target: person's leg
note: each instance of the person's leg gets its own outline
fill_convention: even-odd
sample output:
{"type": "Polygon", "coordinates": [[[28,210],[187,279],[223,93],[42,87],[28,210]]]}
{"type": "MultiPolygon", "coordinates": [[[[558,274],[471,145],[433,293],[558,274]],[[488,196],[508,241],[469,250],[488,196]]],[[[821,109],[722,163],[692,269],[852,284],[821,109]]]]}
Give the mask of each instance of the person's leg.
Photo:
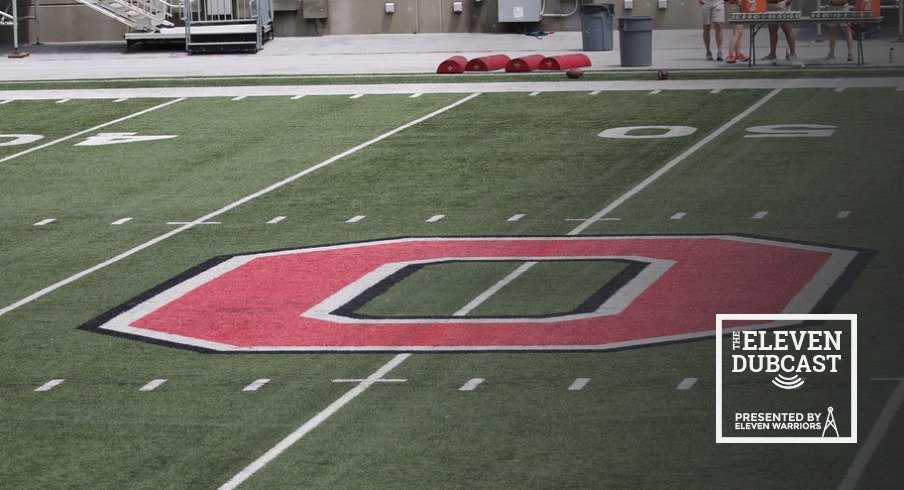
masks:
{"type": "Polygon", "coordinates": [[[847,59],[849,61],[853,61],[853,38],[851,29],[849,24],[842,25],[843,33],[845,36],[847,48],[847,54],[848,52],[847,59]]]}
{"type": "Polygon", "coordinates": [[[714,22],[716,43],[717,49],[718,51],[717,56],[717,60],[722,61],[723,41],[723,37],[722,22],[714,22]]]}
{"type": "Polygon", "coordinates": [[[711,28],[711,24],[705,24],[703,27],[703,38],[705,49],[706,49],[707,59],[711,59],[711,34],[710,36],[711,28]]]}
{"type": "MultiPolygon", "coordinates": [[[[790,24],[782,24],[782,29],[789,47],[790,53],[792,57],[796,57],[796,49],[795,34],[793,29],[790,24]]],[[[776,41],[777,39],[777,32],[776,34],[776,41]]]]}
{"type": "Polygon", "coordinates": [[[735,25],[733,35],[733,42],[734,47],[732,51],[738,59],[740,61],[745,61],[747,57],[740,48],[741,44],[741,40],[743,36],[744,32],[744,25],[735,25]]]}
{"type": "Polygon", "coordinates": [[[770,24],[766,27],[768,27],[769,34],[769,38],[770,52],[767,58],[776,58],[776,53],[778,38],[778,24],[770,24]]]}
{"type": "Polygon", "coordinates": [[[835,52],[837,33],[837,26],[833,25],[828,26],[829,47],[829,51],[826,59],[833,60],[835,56],[835,52]]]}

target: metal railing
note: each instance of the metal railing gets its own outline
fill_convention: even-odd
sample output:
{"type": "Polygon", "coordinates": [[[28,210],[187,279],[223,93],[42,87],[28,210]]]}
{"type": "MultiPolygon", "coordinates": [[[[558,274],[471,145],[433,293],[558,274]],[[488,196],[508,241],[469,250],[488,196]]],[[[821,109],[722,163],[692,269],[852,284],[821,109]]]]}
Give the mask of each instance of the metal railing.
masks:
{"type": "MultiPolygon", "coordinates": [[[[263,43],[264,32],[270,28],[273,20],[273,11],[272,0],[183,0],[183,17],[186,29],[186,48],[198,44],[216,44],[221,46],[234,45],[249,45],[251,41],[221,41],[206,43],[201,43],[193,41],[192,37],[201,33],[199,28],[209,26],[230,26],[253,25],[256,31],[254,43],[256,49],[260,49],[263,43]],[[194,27],[196,32],[191,32],[194,27]]],[[[218,33],[222,35],[248,33],[248,31],[229,30],[225,28],[218,33]]]]}

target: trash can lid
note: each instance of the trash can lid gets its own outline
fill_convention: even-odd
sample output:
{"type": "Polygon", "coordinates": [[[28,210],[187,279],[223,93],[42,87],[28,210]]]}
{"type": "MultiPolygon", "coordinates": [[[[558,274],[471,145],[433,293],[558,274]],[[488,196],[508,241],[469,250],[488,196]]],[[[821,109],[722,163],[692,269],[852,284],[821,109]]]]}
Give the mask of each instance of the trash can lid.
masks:
{"type": "Polygon", "coordinates": [[[581,5],[579,9],[581,14],[592,15],[607,12],[611,15],[614,15],[614,4],[589,4],[587,5],[581,5]]]}

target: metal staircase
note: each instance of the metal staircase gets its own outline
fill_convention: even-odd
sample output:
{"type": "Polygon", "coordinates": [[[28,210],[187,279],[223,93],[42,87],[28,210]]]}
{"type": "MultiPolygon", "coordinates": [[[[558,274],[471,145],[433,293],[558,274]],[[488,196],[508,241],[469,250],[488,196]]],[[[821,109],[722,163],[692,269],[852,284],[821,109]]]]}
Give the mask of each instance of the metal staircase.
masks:
{"type": "Polygon", "coordinates": [[[136,30],[143,31],[156,31],[163,27],[172,27],[173,23],[169,20],[177,13],[181,13],[182,7],[181,2],[177,4],[171,4],[164,0],[76,0],[80,3],[108,17],[118,21],[136,30]]]}

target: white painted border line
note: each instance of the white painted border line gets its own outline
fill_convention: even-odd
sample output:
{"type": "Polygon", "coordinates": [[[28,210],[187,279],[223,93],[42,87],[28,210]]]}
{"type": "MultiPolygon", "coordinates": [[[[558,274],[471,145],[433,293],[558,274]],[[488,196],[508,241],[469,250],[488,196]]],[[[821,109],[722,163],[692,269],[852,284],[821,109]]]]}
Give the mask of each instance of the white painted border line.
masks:
{"type": "Polygon", "coordinates": [[[148,392],[153,391],[162,385],[168,380],[164,379],[154,379],[149,382],[140,388],[139,391],[144,392],[148,392]]]}
{"type": "Polygon", "coordinates": [[[376,382],[411,355],[406,352],[395,356],[371,375],[306,422],[237,474],[218,489],[223,490],[232,490],[242,483],[326,420],[344,406],[361,394],[376,382]]]}
{"type": "Polygon", "coordinates": [[[50,390],[64,382],[64,379],[53,379],[49,381],[34,389],[35,392],[45,392],[50,390]]]}
{"type": "Polygon", "coordinates": [[[357,215],[352,217],[345,221],[345,223],[356,223],[366,218],[366,215],[357,215]]]}
{"type": "Polygon", "coordinates": [[[684,218],[687,214],[688,213],[682,212],[678,212],[676,213],[669,218],[672,220],[680,220],[684,218]]]}
{"type": "MultiPolygon", "coordinates": [[[[465,103],[480,95],[480,93],[473,93],[426,115],[420,117],[347,150],[256,192],[246,196],[206,215],[154,238],[107,260],[48,286],[26,297],[0,309],[0,317],[36,300],[60,288],[129,257],[143,250],[194,227],[196,223],[201,223],[218,216],[293,182],[313,172],[386,139],[398,133],[465,103]]],[[[177,99],[126,117],[132,117],[185,99],[177,99]]],[[[90,129],[50,143],[61,141],[95,129],[90,129]]]]}
{"type": "Polygon", "coordinates": [[[486,380],[482,378],[472,378],[459,388],[459,391],[474,391],[479,385],[486,380]]]}
{"type": "Polygon", "coordinates": [[[0,159],[0,164],[32,152],[46,148],[54,145],[86,134],[151,112],[179,102],[185,100],[185,98],[179,98],[170,100],[166,102],[120,118],[86,129],[28,149],[0,159]]]}
{"type": "Polygon", "coordinates": [[[902,378],[880,414],[875,424],[851,464],[844,479],[839,485],[839,490],[846,490],[855,488],[866,467],[884,435],[886,434],[895,415],[904,401],[904,378],[902,378]]]}
{"type": "Polygon", "coordinates": [[[577,378],[568,388],[569,391],[578,391],[583,389],[587,385],[591,378],[577,378]]]}
{"type": "Polygon", "coordinates": [[[764,218],[769,214],[768,211],[757,211],[751,218],[751,219],[756,220],[760,220],[764,218]]]}
{"type": "Polygon", "coordinates": [[[56,219],[54,218],[47,218],[34,223],[34,226],[45,226],[52,223],[56,221],[56,219]]]}
{"type": "Polygon", "coordinates": [[[777,95],[782,89],[774,89],[758,101],[686,150],[655,172],[629,190],[586,221],[567,234],[576,235],[581,233],[593,223],[597,221],[660,178],[669,171],[701,148],[715,139],[777,95]]]}
{"type": "Polygon", "coordinates": [[[266,224],[276,224],[286,219],[286,216],[277,216],[266,222],[266,224]]]}
{"type": "Polygon", "coordinates": [[[698,378],[693,377],[689,377],[684,379],[677,385],[676,390],[688,390],[694,386],[698,380],[698,378]]]}
{"type": "Polygon", "coordinates": [[[265,385],[271,381],[270,379],[266,378],[261,378],[263,379],[258,379],[249,384],[243,388],[242,392],[254,392],[258,390],[265,385]]]}
{"type": "Polygon", "coordinates": [[[516,214],[507,219],[507,222],[515,222],[520,220],[525,217],[525,214],[516,214]]]}
{"type": "Polygon", "coordinates": [[[426,220],[424,221],[431,223],[436,222],[441,220],[446,217],[445,216],[444,214],[438,214],[432,216],[426,220]]]}
{"type": "Polygon", "coordinates": [[[111,221],[111,225],[117,226],[122,225],[132,220],[132,218],[131,217],[128,217],[124,218],[118,219],[112,222],[111,221]]]}

